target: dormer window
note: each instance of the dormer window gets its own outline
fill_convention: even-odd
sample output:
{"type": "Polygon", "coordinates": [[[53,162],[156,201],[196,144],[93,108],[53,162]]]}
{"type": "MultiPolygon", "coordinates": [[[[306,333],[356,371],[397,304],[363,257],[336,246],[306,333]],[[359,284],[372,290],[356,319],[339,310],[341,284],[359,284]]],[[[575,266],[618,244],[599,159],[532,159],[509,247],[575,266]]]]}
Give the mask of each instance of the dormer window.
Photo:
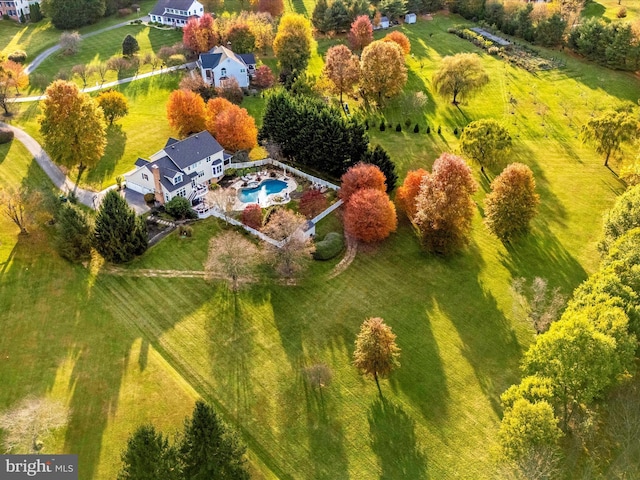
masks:
{"type": "Polygon", "coordinates": [[[174,184],[178,184],[178,183],[182,182],[183,178],[182,174],[177,174],[174,178],[174,184]]]}

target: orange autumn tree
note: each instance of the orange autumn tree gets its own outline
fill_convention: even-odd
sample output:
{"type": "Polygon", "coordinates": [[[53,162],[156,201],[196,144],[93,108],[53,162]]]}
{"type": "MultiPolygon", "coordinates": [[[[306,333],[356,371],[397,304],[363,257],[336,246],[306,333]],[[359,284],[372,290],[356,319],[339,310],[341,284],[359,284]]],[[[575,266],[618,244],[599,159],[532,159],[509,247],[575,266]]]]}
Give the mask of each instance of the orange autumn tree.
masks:
{"type": "Polygon", "coordinates": [[[257,0],[256,5],[258,12],[267,12],[274,18],[280,16],[284,11],[284,4],[283,0],[257,0]]]}
{"type": "Polygon", "coordinates": [[[204,101],[201,96],[191,91],[185,90],[175,90],[170,95],[167,104],[167,117],[170,125],[173,129],[177,130],[180,137],[185,137],[193,133],[199,132],[205,129],[205,106],[204,101]]]}
{"type": "Polygon", "coordinates": [[[183,29],[183,42],[184,46],[197,54],[209,51],[213,47],[218,44],[220,39],[214,27],[214,19],[210,14],[206,13],[201,18],[191,17],[183,29]]]}
{"type": "Polygon", "coordinates": [[[416,198],[420,190],[421,184],[425,176],[429,175],[429,172],[423,169],[419,169],[415,170],[409,171],[402,185],[398,190],[396,196],[396,200],[401,210],[404,211],[409,219],[413,220],[416,212],[416,198]]]}
{"type": "Polygon", "coordinates": [[[364,189],[374,189],[382,192],[386,192],[386,178],[380,169],[376,165],[359,163],[348,169],[346,173],[341,178],[341,187],[339,191],[339,196],[346,204],[350,198],[357,190],[364,189]]]}
{"type": "Polygon", "coordinates": [[[352,195],[347,204],[343,218],[345,231],[353,237],[367,243],[383,240],[389,236],[391,232],[395,231],[397,227],[397,219],[395,207],[385,192],[377,189],[369,188],[365,188],[357,191],[352,195]]]}
{"type": "Polygon", "coordinates": [[[405,55],[410,53],[411,46],[408,37],[404,34],[398,31],[393,31],[385,36],[381,41],[390,42],[394,42],[399,45],[405,55]]]}
{"type": "Polygon", "coordinates": [[[224,98],[220,97],[216,97],[209,100],[206,105],[206,115],[205,113],[206,121],[205,119],[206,128],[211,134],[215,136],[215,121],[219,113],[229,108],[234,105],[230,101],[224,98]]]}
{"type": "Polygon", "coordinates": [[[255,120],[248,114],[247,110],[232,104],[229,107],[218,113],[213,121],[213,125],[216,139],[226,150],[233,152],[241,150],[249,150],[253,148],[257,145],[257,128],[255,124],[255,120]]]}

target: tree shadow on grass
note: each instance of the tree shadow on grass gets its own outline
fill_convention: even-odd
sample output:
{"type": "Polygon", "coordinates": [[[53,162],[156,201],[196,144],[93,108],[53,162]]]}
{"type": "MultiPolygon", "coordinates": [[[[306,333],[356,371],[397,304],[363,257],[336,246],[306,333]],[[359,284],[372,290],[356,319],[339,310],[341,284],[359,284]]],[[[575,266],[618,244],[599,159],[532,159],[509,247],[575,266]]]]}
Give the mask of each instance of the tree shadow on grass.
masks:
{"type": "Polygon", "coordinates": [[[251,373],[253,369],[252,361],[256,326],[252,324],[248,314],[243,307],[247,299],[244,292],[233,293],[225,285],[221,285],[217,288],[215,304],[220,307],[216,318],[210,317],[206,325],[207,335],[218,340],[209,343],[210,356],[213,369],[221,384],[223,395],[234,408],[234,413],[237,419],[243,418],[251,409],[254,394],[252,384],[251,373]]]}
{"type": "Polygon", "coordinates": [[[517,239],[509,244],[505,244],[506,253],[501,253],[500,261],[511,274],[512,278],[525,277],[528,281],[538,276],[547,279],[551,287],[559,287],[565,295],[570,294],[578,283],[586,279],[587,274],[580,263],[571,255],[551,232],[547,229],[542,230],[536,229],[533,233],[517,239]]]}
{"type": "Polygon", "coordinates": [[[429,478],[427,470],[427,460],[423,452],[418,447],[415,431],[415,421],[398,405],[383,399],[377,399],[370,407],[368,417],[372,450],[377,455],[381,469],[380,479],[385,480],[412,479],[425,479],[429,478]]]}
{"type": "Polygon", "coordinates": [[[337,419],[332,396],[331,387],[314,388],[305,380],[304,389],[306,400],[307,430],[309,438],[309,451],[313,465],[313,478],[320,480],[347,480],[349,477],[348,462],[344,446],[344,430],[341,423],[337,419]]]}
{"type": "Polygon", "coordinates": [[[112,175],[118,163],[123,158],[127,140],[127,134],[123,130],[121,125],[114,124],[107,127],[107,145],[103,156],[95,167],[89,170],[84,180],[91,185],[95,185],[102,189],[104,181],[112,175]]]}
{"type": "Polygon", "coordinates": [[[11,143],[9,143],[4,145],[0,145],[0,165],[3,163],[6,158],[11,147],[11,143]]]}
{"type": "Polygon", "coordinates": [[[521,353],[521,348],[512,326],[498,306],[495,298],[483,285],[479,277],[484,265],[480,250],[474,242],[465,250],[440,261],[452,271],[452,275],[441,277],[441,281],[433,285],[431,301],[434,303],[431,309],[437,308],[448,318],[456,329],[462,343],[461,352],[473,369],[479,385],[497,415],[501,414],[499,395],[518,378],[518,364],[521,353]]]}

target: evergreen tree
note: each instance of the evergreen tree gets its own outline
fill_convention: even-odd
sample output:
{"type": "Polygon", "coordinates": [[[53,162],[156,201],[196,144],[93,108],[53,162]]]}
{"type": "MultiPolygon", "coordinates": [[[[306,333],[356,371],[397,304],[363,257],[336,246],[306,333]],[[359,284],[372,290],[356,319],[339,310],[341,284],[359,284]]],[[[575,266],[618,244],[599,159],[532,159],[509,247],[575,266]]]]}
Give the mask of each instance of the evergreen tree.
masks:
{"type": "Polygon", "coordinates": [[[242,444],[237,434],[228,428],[209,405],[198,399],[191,418],[186,419],[181,443],[179,447],[179,457],[181,461],[184,478],[192,480],[224,480],[228,479],[239,480],[249,479],[249,475],[245,465],[246,461],[244,457],[246,446],[242,444]]]}
{"type": "Polygon", "coordinates": [[[91,249],[91,228],[85,214],[72,205],[66,204],[59,209],[57,223],[57,233],[56,246],[59,253],[63,258],[73,262],[79,262],[89,258],[91,249]]]}
{"type": "Polygon", "coordinates": [[[128,439],[127,446],[121,456],[123,465],[118,475],[117,480],[149,480],[153,479],[174,480],[180,480],[181,476],[175,447],[169,444],[168,439],[154,429],[154,425],[142,425],[128,439]]]}
{"type": "Polygon", "coordinates": [[[105,195],[97,215],[94,232],[94,245],[97,251],[108,261],[115,263],[121,263],[129,261],[136,255],[143,253],[148,246],[146,228],[141,220],[136,220],[135,212],[129,207],[126,201],[116,191],[112,190],[105,195]]]}
{"type": "Polygon", "coordinates": [[[325,28],[330,31],[343,32],[349,29],[352,20],[346,5],[343,0],[334,0],[325,13],[325,21],[324,19],[325,28]]]}
{"type": "Polygon", "coordinates": [[[105,0],[43,0],[42,5],[43,12],[48,16],[55,27],[61,30],[77,28],[87,24],[94,23],[104,15],[106,8],[105,0]]]}
{"type": "Polygon", "coordinates": [[[327,0],[318,0],[315,6],[313,11],[311,20],[314,27],[320,32],[325,33],[328,29],[326,25],[325,20],[326,13],[328,9],[328,5],[327,0]]]}
{"type": "Polygon", "coordinates": [[[43,16],[41,11],[40,4],[36,2],[36,3],[30,5],[30,21],[34,23],[36,23],[42,20],[43,16]]]}
{"type": "Polygon", "coordinates": [[[389,194],[394,190],[397,184],[398,178],[395,165],[391,160],[389,154],[380,145],[376,145],[373,149],[369,149],[364,155],[362,159],[365,163],[369,163],[377,166],[383,173],[386,179],[386,192],[389,194]]]}
{"type": "Polygon", "coordinates": [[[122,52],[123,56],[130,56],[138,52],[140,48],[138,43],[136,39],[132,35],[128,34],[124,39],[122,43],[122,52]]]}

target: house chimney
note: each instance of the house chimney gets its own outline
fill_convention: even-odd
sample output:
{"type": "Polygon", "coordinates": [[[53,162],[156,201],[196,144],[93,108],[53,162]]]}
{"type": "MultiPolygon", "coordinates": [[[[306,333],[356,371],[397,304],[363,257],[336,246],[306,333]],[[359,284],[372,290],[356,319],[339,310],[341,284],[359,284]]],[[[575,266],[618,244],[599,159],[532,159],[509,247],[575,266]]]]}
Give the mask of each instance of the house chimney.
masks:
{"type": "Polygon", "coordinates": [[[163,193],[162,186],[160,180],[160,168],[156,165],[152,165],[151,169],[153,174],[155,190],[155,201],[162,205],[165,203],[163,193]]]}

